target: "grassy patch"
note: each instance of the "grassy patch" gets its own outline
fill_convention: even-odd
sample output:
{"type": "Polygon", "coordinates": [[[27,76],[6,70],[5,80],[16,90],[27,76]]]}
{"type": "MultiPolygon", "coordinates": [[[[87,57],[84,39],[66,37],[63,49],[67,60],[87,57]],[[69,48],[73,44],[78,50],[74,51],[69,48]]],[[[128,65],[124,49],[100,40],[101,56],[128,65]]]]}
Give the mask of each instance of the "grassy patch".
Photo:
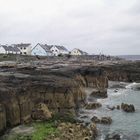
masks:
{"type": "Polygon", "coordinates": [[[54,124],[54,122],[36,122],[38,123],[33,123],[32,126],[34,127],[35,131],[34,133],[29,136],[25,135],[22,135],[18,134],[14,140],[45,140],[48,136],[53,135],[58,135],[58,131],[54,124]]]}
{"type": "Polygon", "coordinates": [[[12,54],[0,54],[0,61],[16,61],[16,55],[12,54]]]}
{"type": "Polygon", "coordinates": [[[54,135],[58,133],[57,128],[55,127],[53,122],[49,122],[45,123],[43,122],[39,122],[41,123],[36,123],[32,125],[34,126],[36,130],[33,134],[32,136],[32,140],[43,140],[48,136],[54,134],[54,135]]]}

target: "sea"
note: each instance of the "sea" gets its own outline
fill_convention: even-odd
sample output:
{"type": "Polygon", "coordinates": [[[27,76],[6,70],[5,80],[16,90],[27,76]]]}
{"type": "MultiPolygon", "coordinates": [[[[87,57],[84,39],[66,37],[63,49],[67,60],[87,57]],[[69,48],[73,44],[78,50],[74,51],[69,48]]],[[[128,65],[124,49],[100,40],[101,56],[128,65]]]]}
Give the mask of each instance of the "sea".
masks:
{"type": "Polygon", "coordinates": [[[140,55],[118,55],[118,57],[128,60],[137,61],[135,60],[140,60],[140,55]]]}
{"type": "Polygon", "coordinates": [[[97,126],[99,133],[97,139],[98,140],[106,140],[107,135],[114,135],[119,134],[121,138],[121,140],[140,140],[140,83],[132,83],[116,82],[110,81],[109,83],[108,94],[108,98],[101,99],[90,97],[90,93],[91,93],[93,89],[92,88],[88,88],[87,87],[86,92],[88,96],[87,100],[91,103],[93,100],[93,103],[96,99],[96,101],[101,103],[102,105],[102,107],[95,110],[88,110],[84,109],[80,110],[81,114],[79,115],[82,120],[86,122],[86,123],[91,122],[91,118],[94,116],[101,117],[111,117],[112,119],[112,124],[110,125],[97,124],[97,126]],[[121,103],[133,104],[135,107],[136,111],[133,113],[127,113],[120,109],[120,110],[115,109],[113,110],[108,109],[108,106],[111,107],[119,105],[121,105],[121,103]],[[86,116],[88,117],[83,117],[86,116]]]}

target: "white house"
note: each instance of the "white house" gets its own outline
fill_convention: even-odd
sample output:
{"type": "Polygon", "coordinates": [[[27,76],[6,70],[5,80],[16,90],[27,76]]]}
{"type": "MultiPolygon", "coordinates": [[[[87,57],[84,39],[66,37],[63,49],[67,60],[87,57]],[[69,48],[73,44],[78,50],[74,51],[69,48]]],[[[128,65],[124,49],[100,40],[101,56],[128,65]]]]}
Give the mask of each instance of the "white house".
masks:
{"type": "Polygon", "coordinates": [[[19,44],[13,44],[13,46],[18,48],[20,50],[22,55],[31,55],[31,48],[32,48],[30,43],[23,43],[19,44]]]}
{"type": "Polygon", "coordinates": [[[82,50],[76,48],[72,50],[70,54],[73,55],[87,55],[88,53],[82,51],[82,50]]]}
{"type": "Polygon", "coordinates": [[[69,54],[69,51],[63,46],[51,45],[51,48],[50,49],[53,54],[53,55],[58,56],[59,54],[63,54],[61,55],[65,54],[69,54]]]}
{"type": "Polygon", "coordinates": [[[0,45],[0,54],[20,54],[21,53],[19,49],[15,47],[6,45],[0,45]]]}
{"type": "Polygon", "coordinates": [[[39,43],[32,49],[31,54],[31,55],[35,55],[44,56],[52,56],[53,55],[51,51],[50,50],[51,46],[50,46],[46,44],[41,44],[39,43]]]}

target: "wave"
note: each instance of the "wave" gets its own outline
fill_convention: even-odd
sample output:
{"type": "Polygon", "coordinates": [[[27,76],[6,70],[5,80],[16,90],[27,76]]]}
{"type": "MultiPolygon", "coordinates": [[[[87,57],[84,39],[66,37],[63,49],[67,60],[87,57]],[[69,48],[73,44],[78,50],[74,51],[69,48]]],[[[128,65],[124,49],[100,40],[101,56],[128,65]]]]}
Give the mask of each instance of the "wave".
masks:
{"type": "Polygon", "coordinates": [[[135,83],[132,83],[126,86],[126,90],[127,89],[140,90],[140,83],[139,83],[133,82],[135,83]]]}

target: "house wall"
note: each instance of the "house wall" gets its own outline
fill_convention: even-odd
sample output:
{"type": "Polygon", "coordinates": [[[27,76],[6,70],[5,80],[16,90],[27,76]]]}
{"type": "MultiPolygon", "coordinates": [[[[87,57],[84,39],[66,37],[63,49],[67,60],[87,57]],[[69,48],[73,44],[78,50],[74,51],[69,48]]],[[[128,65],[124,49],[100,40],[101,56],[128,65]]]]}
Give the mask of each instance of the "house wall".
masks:
{"type": "Polygon", "coordinates": [[[80,52],[76,49],[75,49],[71,51],[71,55],[82,55],[81,52],[80,52]]]}
{"type": "Polygon", "coordinates": [[[0,54],[6,54],[6,53],[5,49],[1,46],[0,47],[0,54]]]}
{"type": "Polygon", "coordinates": [[[35,55],[44,56],[51,56],[53,54],[49,52],[47,52],[39,45],[37,45],[32,49],[31,54],[31,55],[35,55]]]}
{"type": "Polygon", "coordinates": [[[22,55],[31,55],[31,45],[27,47],[18,47],[21,52],[22,55]]]}
{"type": "Polygon", "coordinates": [[[60,50],[56,47],[54,46],[50,49],[54,55],[57,56],[60,54],[68,54],[69,52],[64,50],[60,50]]]}
{"type": "Polygon", "coordinates": [[[53,46],[51,49],[50,49],[54,56],[55,55],[56,56],[60,54],[60,52],[57,48],[53,46]]]}

